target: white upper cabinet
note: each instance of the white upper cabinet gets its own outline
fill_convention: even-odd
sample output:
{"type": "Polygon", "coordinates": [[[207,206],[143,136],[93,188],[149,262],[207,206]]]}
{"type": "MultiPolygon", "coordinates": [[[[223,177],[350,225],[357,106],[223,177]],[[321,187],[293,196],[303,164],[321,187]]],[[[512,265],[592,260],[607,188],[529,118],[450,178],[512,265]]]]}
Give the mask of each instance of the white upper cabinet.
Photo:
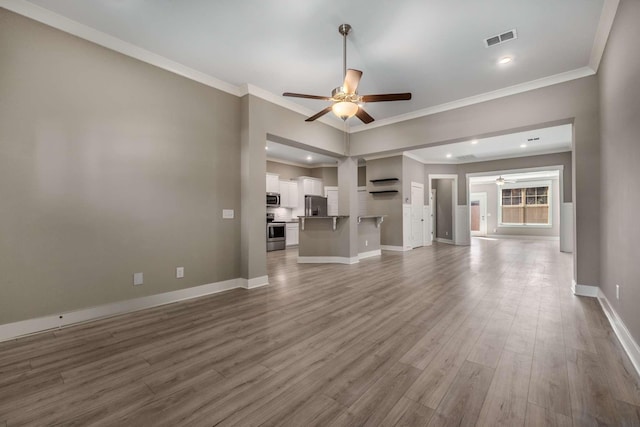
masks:
{"type": "Polygon", "coordinates": [[[301,183],[303,187],[303,195],[312,195],[323,196],[323,185],[322,180],[316,178],[304,177],[299,178],[299,183],[301,183]]]}
{"type": "Polygon", "coordinates": [[[289,207],[293,208],[297,208],[298,206],[298,183],[290,180],[289,185],[289,207]]]}
{"type": "Polygon", "coordinates": [[[279,175],[270,173],[266,173],[266,192],[269,193],[279,193],[280,191],[280,186],[279,175]]]}
{"type": "Polygon", "coordinates": [[[280,180],[279,183],[279,192],[281,197],[281,201],[280,206],[287,208],[296,208],[298,205],[298,183],[294,181],[290,181],[280,180]]]}
{"type": "Polygon", "coordinates": [[[279,181],[279,188],[278,192],[280,193],[280,207],[289,207],[290,203],[289,190],[289,181],[279,181]]]}

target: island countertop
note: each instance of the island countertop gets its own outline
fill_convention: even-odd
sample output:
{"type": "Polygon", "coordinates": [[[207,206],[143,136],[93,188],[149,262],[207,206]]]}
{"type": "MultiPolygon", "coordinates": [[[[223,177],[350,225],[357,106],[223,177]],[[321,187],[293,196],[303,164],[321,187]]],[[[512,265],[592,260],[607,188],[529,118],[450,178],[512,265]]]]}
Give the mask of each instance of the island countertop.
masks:
{"type": "Polygon", "coordinates": [[[298,217],[300,221],[300,229],[304,231],[305,227],[305,220],[312,219],[328,219],[332,220],[332,228],[334,232],[336,229],[337,220],[340,219],[349,218],[349,216],[347,215],[337,215],[335,216],[298,216],[298,217]]]}

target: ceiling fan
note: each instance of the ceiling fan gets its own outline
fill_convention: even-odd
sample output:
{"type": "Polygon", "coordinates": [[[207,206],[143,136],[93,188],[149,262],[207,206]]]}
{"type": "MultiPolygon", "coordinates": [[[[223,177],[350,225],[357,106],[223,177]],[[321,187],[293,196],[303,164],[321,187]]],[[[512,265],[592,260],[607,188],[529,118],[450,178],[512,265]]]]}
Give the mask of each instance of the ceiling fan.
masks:
{"type": "Polygon", "coordinates": [[[499,176],[496,180],[496,185],[501,186],[502,186],[506,183],[515,183],[518,181],[512,180],[506,180],[501,176],[499,176]]]}
{"type": "Polygon", "coordinates": [[[354,116],[358,117],[363,123],[367,124],[373,122],[374,118],[363,109],[360,104],[368,102],[382,102],[389,101],[410,100],[412,95],[407,93],[364,95],[358,95],[357,90],[359,82],[363,72],[359,70],[346,68],[346,39],[352,27],[348,24],[343,24],[338,27],[339,32],[343,37],[343,70],[344,80],[343,85],[334,89],[330,97],[286,92],[282,96],[331,101],[331,105],[314,115],[304,120],[310,122],[319,118],[331,111],[337,116],[344,120],[354,116]]]}

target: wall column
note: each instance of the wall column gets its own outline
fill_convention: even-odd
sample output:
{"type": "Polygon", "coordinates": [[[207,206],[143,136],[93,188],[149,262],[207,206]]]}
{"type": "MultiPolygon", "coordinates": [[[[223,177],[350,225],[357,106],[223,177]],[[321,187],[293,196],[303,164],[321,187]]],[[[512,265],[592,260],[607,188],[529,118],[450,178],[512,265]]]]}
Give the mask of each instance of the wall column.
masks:
{"type": "Polygon", "coordinates": [[[358,173],[358,158],[348,157],[339,161],[338,168],[338,203],[339,215],[348,215],[349,235],[349,257],[353,259],[358,257],[358,225],[357,221],[358,211],[358,199],[357,195],[358,173]]]}

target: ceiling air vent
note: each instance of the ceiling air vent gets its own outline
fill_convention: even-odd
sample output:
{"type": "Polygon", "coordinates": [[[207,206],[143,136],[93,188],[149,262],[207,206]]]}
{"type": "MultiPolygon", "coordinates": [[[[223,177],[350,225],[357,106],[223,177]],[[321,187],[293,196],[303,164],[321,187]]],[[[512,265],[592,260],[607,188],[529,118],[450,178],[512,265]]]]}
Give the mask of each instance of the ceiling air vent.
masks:
{"type": "Polygon", "coordinates": [[[504,43],[508,41],[513,40],[517,38],[517,33],[515,29],[513,29],[508,31],[501,34],[489,37],[484,40],[486,47],[489,47],[504,43]]]}
{"type": "Polygon", "coordinates": [[[464,156],[460,156],[456,157],[457,160],[464,161],[468,161],[477,159],[478,158],[474,155],[462,155],[464,156]]]}

